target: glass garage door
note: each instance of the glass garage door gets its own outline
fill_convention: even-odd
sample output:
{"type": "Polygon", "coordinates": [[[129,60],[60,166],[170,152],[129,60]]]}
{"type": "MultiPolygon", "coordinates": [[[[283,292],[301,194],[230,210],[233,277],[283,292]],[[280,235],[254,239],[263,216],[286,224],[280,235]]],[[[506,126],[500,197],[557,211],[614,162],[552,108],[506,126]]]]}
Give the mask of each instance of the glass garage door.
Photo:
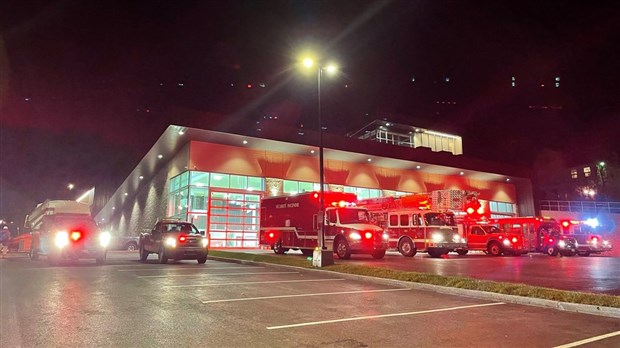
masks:
{"type": "Polygon", "coordinates": [[[260,194],[254,194],[216,191],[211,191],[209,202],[209,229],[212,247],[245,248],[253,248],[258,247],[258,241],[260,201],[260,194]]]}

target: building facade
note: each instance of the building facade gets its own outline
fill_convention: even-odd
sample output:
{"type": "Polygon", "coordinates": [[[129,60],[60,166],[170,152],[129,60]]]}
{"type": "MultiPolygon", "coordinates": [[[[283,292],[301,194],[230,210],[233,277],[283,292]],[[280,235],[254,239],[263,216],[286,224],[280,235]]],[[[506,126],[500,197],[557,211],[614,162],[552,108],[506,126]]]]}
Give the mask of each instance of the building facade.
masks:
{"type": "MultiPolygon", "coordinates": [[[[199,229],[209,231],[213,247],[234,248],[254,248],[258,246],[260,199],[265,196],[287,195],[319,190],[319,160],[316,136],[282,132],[274,132],[257,137],[175,126],[170,126],[97,215],[98,221],[121,235],[135,235],[151,227],[157,219],[169,217],[193,222],[199,229]]],[[[534,215],[531,181],[526,177],[511,175],[507,171],[492,164],[446,153],[440,154],[427,149],[406,148],[337,136],[324,135],[324,174],[325,190],[353,192],[361,199],[445,190],[464,190],[477,193],[480,199],[487,201],[494,216],[534,215]]]]}

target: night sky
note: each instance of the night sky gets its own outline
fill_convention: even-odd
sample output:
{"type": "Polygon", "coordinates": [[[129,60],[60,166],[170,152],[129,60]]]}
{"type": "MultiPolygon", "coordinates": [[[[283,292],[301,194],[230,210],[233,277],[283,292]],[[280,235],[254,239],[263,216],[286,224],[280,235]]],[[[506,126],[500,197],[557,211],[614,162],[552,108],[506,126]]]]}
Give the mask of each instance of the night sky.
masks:
{"type": "Polygon", "coordinates": [[[594,1],[111,1],[6,1],[0,2],[0,217],[22,223],[24,215],[43,199],[76,198],[77,193],[93,186],[110,191],[120,184],[169,124],[202,124],[201,115],[238,115],[247,122],[236,127],[249,129],[265,116],[277,116],[280,124],[316,128],[316,81],[293,68],[299,52],[309,46],[340,63],[341,75],[322,81],[323,116],[329,132],[344,134],[378,118],[461,135],[466,156],[527,166],[555,156],[571,163],[613,159],[619,149],[620,123],[618,116],[620,105],[620,2],[594,1]],[[69,181],[76,185],[74,192],[65,189],[69,181]]]}

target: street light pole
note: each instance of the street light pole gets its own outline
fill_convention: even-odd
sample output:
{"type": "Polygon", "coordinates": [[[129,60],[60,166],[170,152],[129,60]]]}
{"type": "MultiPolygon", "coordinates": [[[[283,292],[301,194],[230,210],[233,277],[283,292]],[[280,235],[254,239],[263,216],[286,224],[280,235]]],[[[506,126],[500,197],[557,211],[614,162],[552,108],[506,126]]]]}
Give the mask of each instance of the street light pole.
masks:
{"type": "Polygon", "coordinates": [[[319,141],[319,174],[320,178],[319,199],[319,204],[320,208],[319,215],[322,220],[320,226],[318,240],[318,245],[321,250],[326,250],[324,236],[325,238],[325,219],[326,221],[325,212],[324,185],[324,159],[323,136],[323,132],[321,112],[321,84],[322,66],[319,66],[317,74],[318,90],[318,105],[319,141]]]}

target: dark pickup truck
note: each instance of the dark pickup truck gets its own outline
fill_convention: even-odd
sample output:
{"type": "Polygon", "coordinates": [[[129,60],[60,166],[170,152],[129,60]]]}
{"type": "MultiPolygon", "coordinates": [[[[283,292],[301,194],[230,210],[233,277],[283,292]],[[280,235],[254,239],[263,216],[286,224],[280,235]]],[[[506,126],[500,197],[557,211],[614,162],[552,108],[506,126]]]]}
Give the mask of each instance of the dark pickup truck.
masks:
{"type": "Polygon", "coordinates": [[[179,260],[188,260],[195,259],[200,264],[204,264],[207,259],[209,243],[208,237],[191,223],[178,220],[173,220],[166,219],[157,222],[152,230],[141,234],[139,238],[138,246],[140,254],[140,261],[145,263],[150,253],[154,253],[158,255],[158,261],[163,264],[167,263],[168,259],[179,260]]]}

